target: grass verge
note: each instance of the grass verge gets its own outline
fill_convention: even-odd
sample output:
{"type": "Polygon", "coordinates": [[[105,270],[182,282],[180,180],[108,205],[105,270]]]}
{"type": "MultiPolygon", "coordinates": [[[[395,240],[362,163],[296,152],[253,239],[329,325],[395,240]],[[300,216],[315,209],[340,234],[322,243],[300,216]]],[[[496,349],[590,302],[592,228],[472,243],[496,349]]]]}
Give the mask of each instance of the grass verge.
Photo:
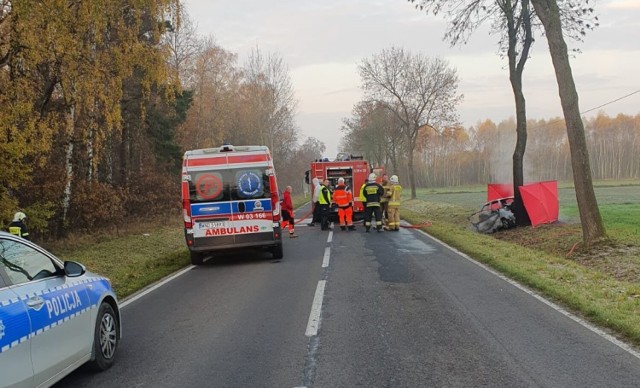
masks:
{"type": "Polygon", "coordinates": [[[128,226],[126,234],[105,232],[88,236],[71,236],[65,240],[43,245],[62,260],[71,260],[81,262],[88,270],[109,277],[120,300],[152,283],[190,264],[189,254],[185,242],[180,218],[176,216],[154,221],[148,223],[128,226]]]}

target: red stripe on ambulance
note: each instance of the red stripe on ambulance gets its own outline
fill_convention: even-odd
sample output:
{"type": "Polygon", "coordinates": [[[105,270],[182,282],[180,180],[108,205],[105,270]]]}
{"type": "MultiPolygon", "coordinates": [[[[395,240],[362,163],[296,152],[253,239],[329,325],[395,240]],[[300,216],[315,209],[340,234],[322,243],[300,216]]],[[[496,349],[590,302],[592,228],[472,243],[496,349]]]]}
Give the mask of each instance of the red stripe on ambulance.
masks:
{"type": "Polygon", "coordinates": [[[192,158],[184,160],[184,167],[198,167],[216,165],[220,165],[244,163],[253,163],[266,162],[270,160],[269,155],[265,154],[256,154],[250,155],[223,155],[215,157],[192,158]]]}

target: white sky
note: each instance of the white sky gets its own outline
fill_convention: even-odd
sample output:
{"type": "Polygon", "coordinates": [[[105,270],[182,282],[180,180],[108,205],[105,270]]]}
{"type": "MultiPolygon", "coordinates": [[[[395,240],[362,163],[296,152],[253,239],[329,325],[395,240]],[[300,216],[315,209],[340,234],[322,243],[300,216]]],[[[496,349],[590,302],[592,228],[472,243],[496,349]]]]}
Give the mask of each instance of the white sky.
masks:
{"type": "MultiPolygon", "coordinates": [[[[459,108],[460,119],[466,128],[488,118],[497,123],[515,115],[513,97],[508,78],[507,61],[498,55],[498,36],[488,34],[487,29],[476,31],[467,45],[452,47],[442,41],[446,26],[443,21],[416,10],[405,0],[183,0],[191,19],[197,24],[199,35],[211,35],[224,48],[239,55],[239,65],[243,64],[248,54],[257,47],[264,53],[277,53],[288,64],[292,82],[299,102],[297,123],[301,130],[301,140],[312,135],[327,145],[326,157],[332,158],[336,155],[341,134],[342,118],[350,117],[353,106],[363,97],[357,66],[362,60],[393,46],[402,47],[413,52],[446,59],[457,70],[460,81],[459,90],[465,97],[459,108]]],[[[584,112],[640,90],[640,0],[598,0],[595,7],[600,19],[600,27],[588,34],[582,43],[568,42],[581,50],[571,61],[580,99],[580,110],[584,112]]],[[[556,81],[545,38],[539,36],[524,70],[524,89],[529,119],[545,119],[562,116],[556,81]]],[[[640,92],[599,109],[612,116],[620,113],[640,115],[640,92]]],[[[596,115],[596,110],[586,116],[596,115]]]]}

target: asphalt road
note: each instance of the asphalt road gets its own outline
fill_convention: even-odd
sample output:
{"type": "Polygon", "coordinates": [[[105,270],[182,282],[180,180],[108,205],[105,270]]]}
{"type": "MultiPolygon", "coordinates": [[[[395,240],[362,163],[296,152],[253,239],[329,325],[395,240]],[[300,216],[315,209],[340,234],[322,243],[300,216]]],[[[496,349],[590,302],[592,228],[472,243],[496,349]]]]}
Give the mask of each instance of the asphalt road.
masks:
{"type": "Polygon", "coordinates": [[[124,334],[113,369],[95,375],[81,368],[60,382],[55,387],[459,387],[631,387],[640,386],[640,358],[617,345],[526,292],[416,230],[403,228],[400,232],[364,233],[362,226],[355,231],[320,232],[319,227],[297,226],[298,239],[285,238],[285,259],[273,260],[268,253],[244,252],[217,258],[189,271],[123,308],[124,334]]]}

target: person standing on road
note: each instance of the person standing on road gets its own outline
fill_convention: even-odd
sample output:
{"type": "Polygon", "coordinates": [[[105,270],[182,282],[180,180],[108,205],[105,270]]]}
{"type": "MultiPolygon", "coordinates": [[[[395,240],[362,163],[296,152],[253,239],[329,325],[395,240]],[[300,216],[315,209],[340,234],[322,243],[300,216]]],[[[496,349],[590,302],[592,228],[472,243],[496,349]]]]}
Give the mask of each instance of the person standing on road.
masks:
{"type": "Polygon", "coordinates": [[[9,225],[8,229],[9,233],[23,238],[30,241],[30,236],[26,225],[26,221],[27,217],[25,213],[21,212],[15,213],[13,221],[9,225]]]}
{"type": "Polygon", "coordinates": [[[378,232],[382,232],[382,218],[380,204],[380,199],[384,193],[384,189],[380,184],[376,182],[376,175],[372,172],[368,178],[368,182],[362,187],[361,192],[366,201],[366,204],[364,218],[365,231],[369,233],[372,223],[372,216],[375,215],[376,223],[376,229],[378,232]]]}
{"type": "Polygon", "coordinates": [[[354,230],[355,228],[352,221],[353,209],[353,197],[351,192],[346,189],[344,177],[338,178],[338,184],[335,189],[333,195],[333,200],[336,204],[338,208],[338,216],[341,230],[354,230]]]}
{"type": "Polygon", "coordinates": [[[320,180],[316,177],[312,178],[313,190],[313,194],[312,198],[313,206],[313,210],[312,221],[307,226],[315,226],[316,222],[320,223],[320,208],[319,204],[320,188],[320,180]]]}
{"type": "Polygon", "coordinates": [[[397,175],[392,175],[390,179],[391,186],[390,187],[390,196],[388,204],[388,211],[389,215],[388,222],[388,226],[387,226],[390,231],[399,231],[400,227],[400,219],[399,210],[402,192],[402,188],[399,183],[399,179],[397,175]]]}
{"type": "Polygon", "coordinates": [[[388,222],[389,218],[388,209],[389,199],[391,195],[391,185],[389,182],[387,174],[383,174],[381,180],[381,185],[384,189],[384,193],[381,198],[380,203],[382,218],[384,225],[388,222]]]}
{"type": "Polygon", "coordinates": [[[289,236],[290,238],[294,238],[298,237],[295,233],[294,226],[295,228],[294,215],[294,211],[291,198],[292,186],[287,186],[283,195],[282,208],[282,213],[283,221],[282,230],[286,227],[288,228],[289,236]]]}
{"type": "Polygon", "coordinates": [[[328,187],[329,183],[328,179],[324,179],[320,187],[320,193],[318,201],[320,210],[321,230],[330,230],[329,221],[329,216],[331,200],[331,193],[328,187]]]}

